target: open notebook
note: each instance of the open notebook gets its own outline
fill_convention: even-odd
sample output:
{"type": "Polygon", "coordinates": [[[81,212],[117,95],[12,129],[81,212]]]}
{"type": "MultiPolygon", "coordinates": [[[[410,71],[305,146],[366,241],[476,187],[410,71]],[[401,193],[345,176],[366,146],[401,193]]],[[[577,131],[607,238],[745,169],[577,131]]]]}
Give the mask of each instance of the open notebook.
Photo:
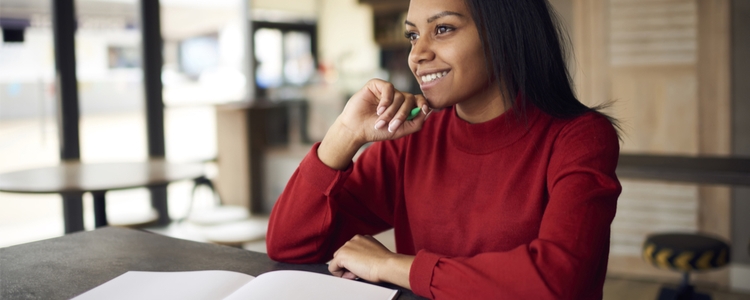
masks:
{"type": "Polygon", "coordinates": [[[249,299],[288,299],[333,300],[342,299],[387,300],[395,299],[398,291],[362,282],[344,279],[328,275],[302,271],[274,271],[265,273],[256,277],[236,272],[211,270],[205,271],[171,272],[153,272],[129,271],[73,299],[76,300],[99,299],[180,299],[184,300],[199,299],[224,299],[228,300],[249,299]]]}

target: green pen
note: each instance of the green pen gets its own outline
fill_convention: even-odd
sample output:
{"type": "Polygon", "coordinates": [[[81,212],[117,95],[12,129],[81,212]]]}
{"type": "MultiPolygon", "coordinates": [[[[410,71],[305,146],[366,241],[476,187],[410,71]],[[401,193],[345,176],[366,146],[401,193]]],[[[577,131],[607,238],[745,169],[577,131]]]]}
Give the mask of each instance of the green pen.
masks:
{"type": "Polygon", "coordinates": [[[408,115],[407,120],[411,120],[415,118],[419,113],[421,110],[421,108],[417,107],[413,109],[410,112],[409,117],[408,115]]]}

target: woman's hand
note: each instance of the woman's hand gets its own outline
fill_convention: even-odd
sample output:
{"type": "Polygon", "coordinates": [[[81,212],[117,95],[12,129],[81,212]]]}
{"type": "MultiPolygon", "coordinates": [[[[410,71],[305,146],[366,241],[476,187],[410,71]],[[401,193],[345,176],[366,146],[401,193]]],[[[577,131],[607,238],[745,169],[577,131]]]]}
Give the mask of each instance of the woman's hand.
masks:
{"type": "Polygon", "coordinates": [[[377,79],[372,79],[358,92],[350,98],[342,113],[337,120],[342,125],[353,133],[358,141],[362,143],[394,139],[419,131],[427,116],[431,111],[426,99],[421,95],[416,95],[396,90],[391,83],[377,79]],[[415,107],[422,108],[422,113],[412,120],[406,120],[410,112],[415,107]]]}
{"type": "Polygon", "coordinates": [[[409,273],[414,257],[412,256],[402,255],[391,252],[385,247],[371,236],[366,236],[356,235],[339,249],[334,254],[334,258],[329,264],[329,271],[335,276],[350,279],[354,279],[358,277],[373,282],[379,282],[383,281],[392,283],[406,288],[410,288],[409,281],[409,273]]]}
{"type": "Polygon", "coordinates": [[[363,88],[350,98],[344,109],[326,134],[318,149],[318,156],[323,163],[332,168],[341,170],[347,167],[358,150],[367,142],[395,139],[402,137],[420,130],[431,110],[425,98],[421,95],[414,95],[396,90],[391,83],[382,80],[372,79],[363,88]],[[420,107],[423,111],[411,120],[406,120],[410,112],[414,107],[420,107]]]}

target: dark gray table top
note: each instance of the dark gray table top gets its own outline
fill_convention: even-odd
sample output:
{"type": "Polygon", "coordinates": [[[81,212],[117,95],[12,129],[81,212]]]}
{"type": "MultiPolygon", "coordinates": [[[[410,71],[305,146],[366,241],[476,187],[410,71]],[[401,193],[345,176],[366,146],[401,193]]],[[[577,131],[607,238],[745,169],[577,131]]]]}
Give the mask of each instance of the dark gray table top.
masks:
{"type": "MultiPolygon", "coordinates": [[[[91,231],[80,232],[52,239],[9,247],[0,249],[0,299],[69,299],[89,290],[130,270],[147,271],[229,270],[256,276],[262,273],[274,270],[302,270],[328,274],[326,264],[301,265],[272,262],[265,254],[229,247],[176,239],[138,230],[112,227],[107,227],[91,231]]],[[[399,299],[424,299],[415,295],[410,291],[390,285],[383,286],[401,290],[399,299]]]]}

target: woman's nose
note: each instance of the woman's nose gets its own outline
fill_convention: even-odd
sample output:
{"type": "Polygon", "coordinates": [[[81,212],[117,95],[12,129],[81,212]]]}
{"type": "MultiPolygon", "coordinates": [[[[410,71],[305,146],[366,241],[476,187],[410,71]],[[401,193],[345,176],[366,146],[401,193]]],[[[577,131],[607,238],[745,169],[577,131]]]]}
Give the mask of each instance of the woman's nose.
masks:
{"type": "Polygon", "coordinates": [[[409,54],[409,58],[410,62],[414,64],[418,64],[425,61],[429,61],[435,58],[435,54],[431,47],[429,40],[430,39],[420,38],[413,42],[411,50],[409,54]]]}

